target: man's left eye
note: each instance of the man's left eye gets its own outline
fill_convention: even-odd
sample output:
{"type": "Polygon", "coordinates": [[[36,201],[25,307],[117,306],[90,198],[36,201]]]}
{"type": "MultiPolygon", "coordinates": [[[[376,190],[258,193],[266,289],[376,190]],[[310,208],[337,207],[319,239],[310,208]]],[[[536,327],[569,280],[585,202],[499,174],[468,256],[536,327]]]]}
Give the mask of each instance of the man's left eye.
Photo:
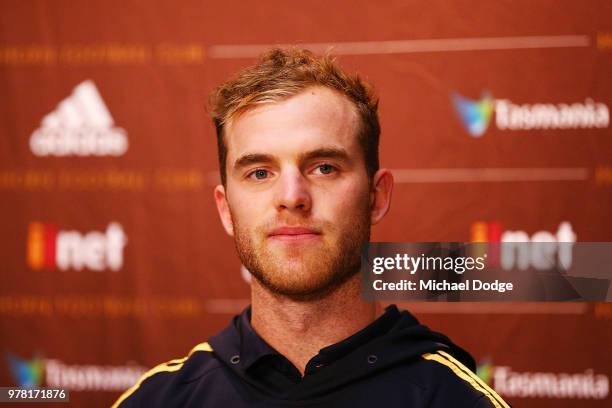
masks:
{"type": "Polygon", "coordinates": [[[323,164],[316,167],[321,174],[328,174],[332,173],[335,169],[334,167],[328,164],[323,164]]]}

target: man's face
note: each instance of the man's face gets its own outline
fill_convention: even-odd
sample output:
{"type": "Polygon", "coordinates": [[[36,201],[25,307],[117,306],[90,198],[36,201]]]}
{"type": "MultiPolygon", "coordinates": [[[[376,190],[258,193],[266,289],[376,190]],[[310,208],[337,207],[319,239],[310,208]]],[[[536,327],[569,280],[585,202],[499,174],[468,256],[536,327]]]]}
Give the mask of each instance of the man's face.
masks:
{"type": "Polygon", "coordinates": [[[357,138],[359,118],[352,103],[345,97],[327,88],[311,87],[285,101],[261,105],[241,115],[228,126],[225,137],[228,152],[226,165],[227,177],[226,187],[218,186],[215,195],[224,225],[229,234],[234,236],[241,261],[263,285],[273,292],[294,298],[310,298],[323,295],[336,287],[358,271],[360,263],[360,245],[369,240],[372,196],[361,147],[357,138]]]}

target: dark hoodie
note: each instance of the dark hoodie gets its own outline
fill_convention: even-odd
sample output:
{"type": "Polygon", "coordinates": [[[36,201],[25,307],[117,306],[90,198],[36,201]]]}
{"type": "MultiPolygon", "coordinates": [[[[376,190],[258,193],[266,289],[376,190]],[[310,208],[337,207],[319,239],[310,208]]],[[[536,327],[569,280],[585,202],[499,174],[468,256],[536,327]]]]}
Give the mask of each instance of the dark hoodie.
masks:
{"type": "Polygon", "coordinates": [[[475,364],[471,356],[443,335],[432,331],[422,325],[407,311],[400,312],[395,306],[389,306],[383,315],[365,328],[342,341],[324,348],[308,362],[303,377],[290,362],[261,339],[250,325],[250,307],[234,319],[225,329],[205,343],[196,346],[187,357],[159,365],[145,374],[136,385],[125,392],[114,407],[221,407],[225,408],[258,407],[454,407],[461,408],[504,407],[508,406],[500,397],[474,374],[475,364]]]}

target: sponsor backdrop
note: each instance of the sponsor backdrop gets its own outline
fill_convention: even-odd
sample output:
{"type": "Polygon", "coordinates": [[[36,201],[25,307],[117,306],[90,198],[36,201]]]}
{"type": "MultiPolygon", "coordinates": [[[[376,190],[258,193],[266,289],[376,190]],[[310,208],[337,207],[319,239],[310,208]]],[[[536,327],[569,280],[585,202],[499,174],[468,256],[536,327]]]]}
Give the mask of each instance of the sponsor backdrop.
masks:
{"type": "MultiPolygon", "coordinates": [[[[107,407],[148,367],[179,356],[220,329],[249,302],[248,272],[242,271],[231,241],[223,232],[214,207],[212,189],[218,179],[214,129],[204,108],[210,90],[271,45],[300,43],[320,53],[332,46],[344,66],[372,81],[381,97],[382,163],[393,170],[397,182],[391,213],[372,235],[376,241],[501,241],[505,240],[612,241],[612,135],[609,116],[612,103],[612,3],[604,1],[535,1],[505,2],[386,2],[314,1],[296,4],[272,0],[242,5],[230,2],[44,1],[0,2],[0,385],[68,387],[73,406],[107,407]]],[[[481,376],[518,407],[610,407],[612,305],[604,303],[414,303],[405,305],[429,326],[445,332],[475,355],[481,376]]]]}

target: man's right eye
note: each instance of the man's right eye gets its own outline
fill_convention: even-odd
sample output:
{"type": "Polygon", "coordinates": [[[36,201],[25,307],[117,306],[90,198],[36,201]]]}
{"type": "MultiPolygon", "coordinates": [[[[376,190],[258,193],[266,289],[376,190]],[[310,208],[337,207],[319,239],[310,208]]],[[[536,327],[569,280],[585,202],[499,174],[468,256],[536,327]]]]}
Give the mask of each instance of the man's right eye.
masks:
{"type": "Polygon", "coordinates": [[[249,174],[248,177],[251,178],[256,178],[254,179],[260,180],[264,179],[268,177],[268,171],[264,169],[257,169],[249,174]]]}

